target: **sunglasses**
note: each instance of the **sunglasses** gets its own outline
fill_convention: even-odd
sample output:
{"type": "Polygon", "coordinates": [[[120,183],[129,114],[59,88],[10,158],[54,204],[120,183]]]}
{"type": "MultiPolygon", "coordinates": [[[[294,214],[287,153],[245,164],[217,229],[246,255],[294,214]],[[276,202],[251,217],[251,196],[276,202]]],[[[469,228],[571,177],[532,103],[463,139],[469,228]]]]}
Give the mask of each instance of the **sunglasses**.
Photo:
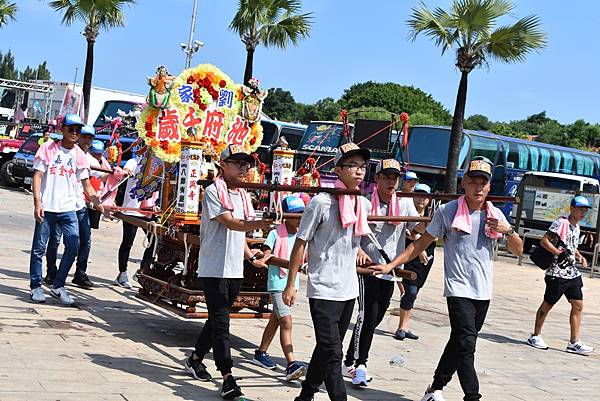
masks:
{"type": "Polygon", "coordinates": [[[68,132],[71,133],[75,133],[80,134],[81,132],[81,127],[68,126],[67,129],[68,132]]]}

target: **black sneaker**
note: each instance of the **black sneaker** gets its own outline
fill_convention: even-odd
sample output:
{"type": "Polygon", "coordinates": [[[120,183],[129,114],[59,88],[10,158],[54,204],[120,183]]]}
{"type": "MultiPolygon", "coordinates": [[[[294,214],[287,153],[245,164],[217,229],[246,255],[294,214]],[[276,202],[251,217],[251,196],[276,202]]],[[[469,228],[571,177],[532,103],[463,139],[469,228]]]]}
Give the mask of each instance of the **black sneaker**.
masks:
{"type": "Polygon", "coordinates": [[[223,383],[221,393],[222,398],[227,399],[233,399],[242,396],[243,394],[240,387],[237,384],[233,376],[229,375],[223,383]]]}
{"type": "Polygon", "coordinates": [[[47,274],[43,281],[45,285],[52,287],[55,279],[55,275],[53,275],[47,274]]]}
{"type": "Polygon", "coordinates": [[[187,371],[192,374],[192,376],[198,380],[207,382],[212,380],[212,376],[208,372],[206,367],[200,359],[193,360],[193,353],[190,357],[185,360],[184,364],[187,371]]]}
{"type": "Polygon", "coordinates": [[[76,285],[85,289],[90,289],[94,287],[95,286],[93,282],[91,282],[91,281],[87,275],[88,274],[82,273],[84,274],[79,274],[74,277],[72,281],[72,283],[76,285]]]}
{"type": "Polygon", "coordinates": [[[306,398],[304,398],[300,396],[296,397],[295,397],[294,401],[313,401],[314,399],[314,397],[306,398]]]}

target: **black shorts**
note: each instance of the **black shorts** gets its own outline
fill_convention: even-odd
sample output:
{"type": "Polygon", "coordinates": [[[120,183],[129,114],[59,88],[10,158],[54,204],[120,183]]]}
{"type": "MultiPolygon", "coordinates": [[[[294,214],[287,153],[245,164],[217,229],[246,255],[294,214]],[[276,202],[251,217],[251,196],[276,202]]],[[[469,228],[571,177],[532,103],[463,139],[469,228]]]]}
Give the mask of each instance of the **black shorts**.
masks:
{"type": "Polygon", "coordinates": [[[558,302],[563,294],[568,300],[583,300],[583,295],[582,290],[583,284],[581,276],[571,279],[567,279],[545,275],[546,288],[544,296],[544,300],[549,304],[553,305],[558,302]]]}

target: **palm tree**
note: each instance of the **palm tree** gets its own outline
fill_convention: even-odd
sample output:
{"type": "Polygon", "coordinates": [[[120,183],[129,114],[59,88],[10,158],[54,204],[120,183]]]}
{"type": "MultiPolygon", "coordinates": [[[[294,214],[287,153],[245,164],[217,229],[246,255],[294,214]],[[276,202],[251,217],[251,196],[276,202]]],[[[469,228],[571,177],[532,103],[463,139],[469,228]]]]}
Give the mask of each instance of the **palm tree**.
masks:
{"type": "Polygon", "coordinates": [[[85,69],[83,83],[84,113],[85,120],[87,121],[89,112],[94,59],[94,45],[101,28],[107,30],[111,28],[124,26],[124,10],[125,6],[135,4],[135,0],[56,0],[49,3],[50,7],[55,10],[63,13],[62,23],[67,26],[72,25],[75,21],[83,22],[85,26],[83,34],[87,41],[87,49],[85,69]]]}
{"type": "Polygon", "coordinates": [[[475,68],[488,65],[488,60],[494,60],[506,63],[524,62],[528,54],[546,46],[547,42],[545,33],[541,29],[540,19],[534,15],[518,19],[514,24],[495,27],[498,19],[511,13],[514,7],[510,0],[454,0],[449,12],[439,7],[432,11],[424,3],[412,9],[411,17],[407,22],[411,31],[409,36],[413,41],[421,33],[431,38],[442,50],[442,54],[451,49],[456,50],[456,64],[461,74],[455,106],[451,132],[444,189],[449,193],[455,193],[457,188],[457,179],[458,159],[462,142],[462,137],[467,91],[468,74],[475,68]]]}
{"type": "Polygon", "coordinates": [[[312,13],[300,14],[301,1],[297,0],[238,0],[238,10],[228,28],[238,34],[246,47],[247,54],[244,78],[244,84],[252,77],[254,51],[260,43],[267,47],[272,46],[285,49],[289,43],[297,45],[300,40],[310,35],[312,13]]]}
{"type": "Polygon", "coordinates": [[[16,21],[16,16],[17,8],[16,3],[10,3],[6,0],[0,0],[0,28],[1,28],[8,24],[9,21],[16,21]]]}

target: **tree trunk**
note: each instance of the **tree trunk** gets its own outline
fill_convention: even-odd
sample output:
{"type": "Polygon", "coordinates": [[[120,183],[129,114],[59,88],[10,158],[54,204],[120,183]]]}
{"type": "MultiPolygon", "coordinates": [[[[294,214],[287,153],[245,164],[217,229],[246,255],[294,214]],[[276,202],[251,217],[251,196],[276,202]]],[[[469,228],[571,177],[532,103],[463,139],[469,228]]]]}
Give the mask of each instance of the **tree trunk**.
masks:
{"type": "Polygon", "coordinates": [[[465,109],[467,93],[468,72],[462,72],[461,78],[458,90],[454,112],[449,144],[445,181],[445,189],[446,193],[457,193],[457,175],[460,151],[462,144],[465,109]]]}
{"type": "Polygon", "coordinates": [[[253,68],[253,61],[254,49],[247,49],[247,56],[243,82],[246,86],[247,85],[249,80],[252,78],[253,68]]]}
{"type": "MultiPolygon", "coordinates": [[[[85,69],[83,81],[83,88],[84,110],[84,120],[86,124],[91,124],[88,120],[89,114],[91,93],[92,79],[93,74],[94,54],[94,48],[95,40],[87,39],[87,49],[85,69]]],[[[91,122],[92,125],[95,122],[91,122]]]]}

